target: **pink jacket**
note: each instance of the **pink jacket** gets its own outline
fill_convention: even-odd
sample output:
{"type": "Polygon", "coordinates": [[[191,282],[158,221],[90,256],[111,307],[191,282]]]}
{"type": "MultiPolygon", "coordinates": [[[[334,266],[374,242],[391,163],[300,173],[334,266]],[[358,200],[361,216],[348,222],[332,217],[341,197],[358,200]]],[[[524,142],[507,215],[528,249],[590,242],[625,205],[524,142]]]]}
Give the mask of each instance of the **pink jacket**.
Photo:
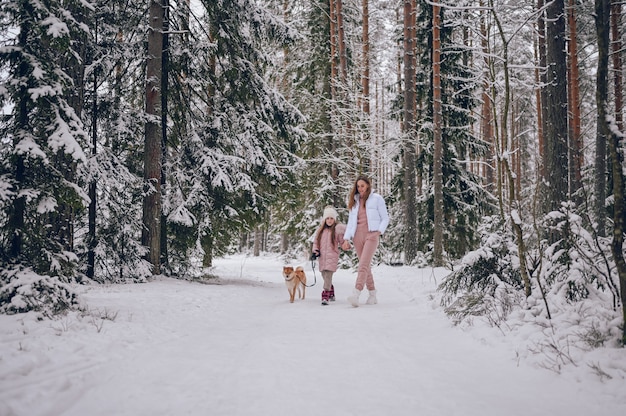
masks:
{"type": "Polygon", "coordinates": [[[319,248],[317,242],[317,232],[313,241],[313,251],[319,250],[320,256],[318,260],[319,264],[319,271],[325,271],[325,270],[334,272],[337,270],[339,258],[339,247],[344,241],[343,235],[344,235],[346,227],[344,224],[336,224],[335,229],[336,244],[334,246],[331,242],[331,234],[330,229],[326,228],[323,229],[319,248]]]}

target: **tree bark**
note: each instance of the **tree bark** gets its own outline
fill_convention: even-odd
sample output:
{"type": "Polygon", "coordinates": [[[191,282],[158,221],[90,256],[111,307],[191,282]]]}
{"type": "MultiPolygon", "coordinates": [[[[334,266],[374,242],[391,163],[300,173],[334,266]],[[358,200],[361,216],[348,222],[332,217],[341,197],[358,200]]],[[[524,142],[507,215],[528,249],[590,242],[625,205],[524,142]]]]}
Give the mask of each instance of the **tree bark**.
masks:
{"type": "MultiPolygon", "coordinates": [[[[564,0],[554,0],[546,7],[546,31],[547,37],[550,41],[546,43],[547,73],[546,71],[547,82],[545,86],[546,102],[547,106],[544,113],[547,117],[544,132],[546,151],[544,157],[544,164],[546,168],[544,175],[544,213],[559,210],[562,202],[567,200],[568,158],[567,113],[567,73],[565,39],[564,0]]],[[[552,242],[562,237],[553,233],[549,236],[552,242]]]]}
{"type": "MultiPolygon", "coordinates": [[[[95,275],[95,259],[96,257],[95,250],[97,246],[96,221],[97,205],[97,184],[95,179],[92,179],[89,185],[88,193],[90,201],[88,209],[88,246],[86,274],[88,278],[93,279],[95,275]]],[[[98,94],[97,71],[94,71],[93,80],[93,84],[92,121],[91,154],[94,159],[97,154],[97,123],[98,119],[97,114],[98,94]]],[[[98,21],[96,16],[94,24],[95,28],[95,36],[94,43],[98,44],[98,21]]]]}
{"type": "MultiPolygon", "coordinates": [[[[164,199],[166,195],[167,171],[166,173],[167,150],[168,103],[169,75],[169,0],[162,0],[163,4],[163,31],[162,36],[163,40],[162,53],[161,101],[161,150],[162,154],[161,158],[161,198],[164,199]]],[[[161,212],[160,251],[160,264],[167,267],[168,263],[167,228],[167,217],[164,212],[161,212]]]]}
{"type": "Polygon", "coordinates": [[[568,45],[569,61],[568,81],[569,87],[569,127],[568,131],[570,143],[569,172],[569,198],[574,201],[580,202],[580,195],[576,196],[582,185],[582,166],[584,162],[583,157],[581,130],[581,122],[579,84],[579,77],[577,51],[577,34],[575,14],[575,0],[569,0],[568,15],[569,39],[568,45]]]}
{"type": "MultiPolygon", "coordinates": [[[[538,14],[537,26],[538,30],[537,40],[539,59],[539,92],[541,115],[541,119],[539,139],[540,165],[540,177],[544,178],[546,174],[546,137],[548,114],[547,94],[545,88],[547,84],[547,67],[546,34],[545,21],[546,23],[546,16],[545,9],[538,14]]],[[[537,0],[537,9],[542,10],[545,5],[545,0],[537,0]]]]}
{"type": "Polygon", "coordinates": [[[442,171],[443,157],[442,128],[441,76],[441,42],[440,44],[441,6],[438,4],[433,4],[433,57],[432,61],[433,79],[433,136],[434,144],[433,167],[434,207],[434,214],[433,255],[433,262],[435,266],[443,266],[443,175],[442,171]]]}
{"type": "MultiPolygon", "coordinates": [[[[494,187],[495,182],[493,164],[494,164],[493,149],[494,143],[492,102],[490,97],[491,81],[491,77],[487,71],[483,85],[481,119],[481,132],[483,140],[489,145],[484,157],[485,161],[482,168],[483,175],[487,189],[493,193],[494,187]]],[[[491,60],[488,48],[488,35],[485,20],[489,11],[484,11],[481,15],[481,21],[480,25],[481,35],[481,46],[484,58],[486,68],[491,68],[490,60],[491,60]]],[[[483,6],[481,1],[481,7],[483,6]]]]}
{"type": "Polygon", "coordinates": [[[612,57],[614,76],[614,89],[615,100],[614,104],[616,125],[619,131],[624,132],[623,118],[622,114],[623,106],[623,73],[624,69],[622,66],[622,46],[620,34],[621,11],[622,3],[618,0],[613,0],[611,8],[612,53],[612,57]]]}
{"type": "Polygon", "coordinates": [[[404,0],[404,42],[403,46],[404,52],[403,58],[404,62],[404,80],[403,135],[404,194],[405,204],[404,208],[405,220],[404,245],[404,259],[407,264],[412,264],[417,254],[417,220],[416,216],[417,210],[416,193],[415,140],[415,74],[414,56],[415,52],[415,42],[413,26],[415,10],[412,5],[412,0],[404,0]]]}
{"type": "MultiPolygon", "coordinates": [[[[494,11],[494,17],[503,45],[503,54],[502,58],[504,77],[504,95],[503,106],[501,113],[500,140],[496,140],[496,144],[501,143],[502,148],[497,148],[496,152],[500,174],[508,187],[508,203],[507,214],[511,222],[511,226],[516,238],[516,242],[518,250],[520,274],[524,283],[525,294],[528,298],[532,293],[530,277],[527,266],[527,254],[522,227],[521,218],[521,211],[519,201],[516,197],[516,191],[514,175],[512,173],[512,168],[507,157],[501,157],[502,153],[507,154],[513,153],[508,136],[508,119],[510,108],[511,97],[510,74],[508,54],[508,49],[509,41],[506,39],[504,30],[498,17],[494,11]]],[[[546,306],[549,315],[549,309],[546,301],[546,306]]],[[[501,205],[501,211],[505,210],[501,205]]]]}
{"type": "Polygon", "coordinates": [[[331,76],[331,102],[337,99],[336,84],[338,80],[338,67],[337,44],[337,11],[336,0],[329,0],[330,37],[330,54],[331,76]]]}
{"type": "Polygon", "coordinates": [[[261,252],[262,244],[263,233],[261,228],[258,224],[256,225],[255,226],[254,235],[253,252],[253,256],[255,257],[259,257],[261,252]]]}
{"type": "Polygon", "coordinates": [[[363,101],[362,106],[362,110],[366,117],[370,115],[370,79],[369,40],[369,8],[368,6],[369,0],[362,0],[362,11],[363,17],[362,40],[363,64],[362,87],[362,97],[363,101]]]}
{"type": "Polygon", "coordinates": [[[145,127],[144,160],[144,192],[142,244],[148,248],[147,259],[153,267],[153,274],[160,274],[160,261],[161,251],[160,247],[161,221],[161,176],[162,140],[159,119],[160,121],[162,62],[163,40],[162,32],[164,19],[164,9],[160,0],[151,0],[149,12],[148,53],[146,60],[146,113],[147,119],[145,127]]]}
{"type": "Polygon", "coordinates": [[[613,217],[613,237],[611,247],[620,283],[620,293],[623,315],[623,323],[622,344],[626,346],[626,263],[623,250],[624,233],[626,229],[626,205],[624,199],[624,173],[622,152],[620,148],[620,139],[619,135],[611,131],[608,110],[608,77],[609,41],[610,0],[596,0],[595,5],[596,29],[598,41],[598,62],[596,95],[598,118],[597,117],[599,134],[603,136],[608,142],[609,154],[611,163],[610,168],[612,176],[614,204],[613,217]]]}
{"type": "MultiPolygon", "coordinates": [[[[22,254],[24,241],[23,242],[25,220],[26,202],[26,196],[22,195],[14,199],[12,208],[9,214],[8,227],[11,231],[10,236],[11,239],[10,244],[9,257],[11,262],[18,262],[22,254]]],[[[27,131],[29,122],[28,103],[30,95],[28,91],[29,85],[23,83],[19,89],[19,100],[17,103],[17,129],[20,131],[27,131]]],[[[21,190],[24,186],[26,179],[26,173],[25,158],[23,154],[15,152],[13,157],[15,158],[14,167],[15,189],[21,190]]],[[[31,30],[31,19],[23,19],[20,25],[20,31],[18,37],[18,45],[23,48],[26,47],[31,30]]],[[[26,79],[30,69],[28,62],[24,58],[18,65],[17,73],[20,79],[26,79]]],[[[21,139],[20,135],[15,135],[13,141],[15,146],[19,143],[21,139]]]]}
{"type": "MultiPolygon", "coordinates": [[[[607,27],[604,27],[604,16],[596,16],[596,27],[598,42],[598,69],[596,73],[596,94],[597,116],[597,131],[595,147],[595,170],[594,175],[595,211],[597,226],[597,234],[602,237],[606,236],[606,222],[605,218],[607,214],[605,204],[607,188],[607,143],[606,118],[608,86],[608,25],[609,19],[607,15],[607,27]]],[[[597,11],[604,12],[604,0],[596,0],[595,5],[597,11]]]]}
{"type": "Polygon", "coordinates": [[[343,89],[345,85],[347,78],[347,54],[345,40],[345,32],[343,20],[342,0],[335,0],[336,6],[337,28],[337,34],[338,48],[340,68],[340,75],[343,89]]]}

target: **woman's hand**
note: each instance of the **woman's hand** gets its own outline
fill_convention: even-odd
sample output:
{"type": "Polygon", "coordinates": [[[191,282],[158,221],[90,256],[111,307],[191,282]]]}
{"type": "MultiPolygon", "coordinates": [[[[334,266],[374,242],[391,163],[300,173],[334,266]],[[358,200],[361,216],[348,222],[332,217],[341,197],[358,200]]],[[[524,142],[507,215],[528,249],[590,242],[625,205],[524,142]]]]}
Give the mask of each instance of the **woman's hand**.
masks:
{"type": "Polygon", "coordinates": [[[346,251],[350,249],[351,247],[351,245],[349,241],[345,240],[342,245],[342,249],[346,251]]]}

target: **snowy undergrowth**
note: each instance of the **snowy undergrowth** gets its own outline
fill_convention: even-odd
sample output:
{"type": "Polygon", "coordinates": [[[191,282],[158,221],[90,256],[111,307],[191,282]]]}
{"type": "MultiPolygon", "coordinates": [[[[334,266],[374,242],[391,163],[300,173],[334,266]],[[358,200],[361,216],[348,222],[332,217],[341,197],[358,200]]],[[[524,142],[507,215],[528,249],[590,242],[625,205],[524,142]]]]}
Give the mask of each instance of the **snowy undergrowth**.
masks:
{"type": "Polygon", "coordinates": [[[62,281],[57,276],[40,275],[29,269],[5,269],[0,272],[0,313],[12,314],[33,311],[39,312],[44,316],[51,317],[61,313],[70,308],[78,305],[77,295],[71,285],[62,281]]]}
{"type": "Polygon", "coordinates": [[[583,231],[580,218],[569,214],[567,225],[574,231],[568,249],[564,249],[562,240],[550,246],[543,253],[533,252],[534,263],[531,272],[532,295],[525,298],[523,281],[520,277],[517,247],[509,235],[488,224],[485,228],[481,247],[465,256],[458,267],[439,285],[438,300],[455,324],[464,328],[489,328],[507,338],[512,338],[517,346],[518,358],[557,373],[569,372],[581,367],[601,379],[626,379],[626,364],[619,358],[624,347],[620,344],[622,329],[621,306],[611,279],[611,263],[606,244],[583,231]]]}
{"type": "MultiPolygon", "coordinates": [[[[583,366],[601,379],[626,379],[626,365],[621,358],[623,349],[619,342],[621,335],[621,318],[620,313],[609,308],[601,302],[586,300],[573,305],[564,302],[557,306],[556,302],[551,303],[551,319],[547,318],[542,298],[530,297],[524,301],[503,307],[496,297],[483,296],[475,299],[475,303],[461,318],[457,315],[450,315],[451,309],[445,309],[457,325],[478,337],[492,339],[499,336],[507,338],[517,346],[517,355],[519,359],[557,373],[567,372],[583,366]]],[[[470,296],[464,296],[462,305],[468,306],[470,296]]],[[[508,293],[506,298],[521,298],[508,293]]],[[[440,293],[439,302],[443,298],[440,293]]]]}

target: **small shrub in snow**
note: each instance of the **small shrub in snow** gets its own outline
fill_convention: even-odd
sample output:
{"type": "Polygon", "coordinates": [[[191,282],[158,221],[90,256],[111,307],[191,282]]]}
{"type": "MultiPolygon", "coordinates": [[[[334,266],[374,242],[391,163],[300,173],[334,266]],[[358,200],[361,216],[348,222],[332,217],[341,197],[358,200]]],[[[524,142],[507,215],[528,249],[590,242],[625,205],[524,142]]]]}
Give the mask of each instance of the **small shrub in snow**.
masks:
{"type": "Polygon", "coordinates": [[[6,269],[0,271],[0,313],[12,314],[33,311],[39,312],[48,317],[58,314],[78,305],[78,300],[76,295],[69,284],[60,281],[58,277],[37,274],[29,269],[6,269]]]}
{"type": "Polygon", "coordinates": [[[582,341],[592,349],[603,347],[607,342],[609,338],[609,334],[601,330],[596,323],[592,323],[591,327],[585,328],[579,332],[579,336],[582,341]]]}
{"type": "Polygon", "coordinates": [[[510,247],[515,247],[507,234],[498,229],[498,221],[491,221],[481,230],[483,234],[483,244],[478,250],[468,253],[463,259],[459,268],[444,279],[438,289],[443,292],[442,302],[447,314],[452,317],[457,323],[470,316],[485,316],[491,324],[498,326],[508,315],[515,305],[521,301],[520,294],[523,289],[523,285],[519,270],[515,265],[519,264],[519,260],[510,247]]]}

